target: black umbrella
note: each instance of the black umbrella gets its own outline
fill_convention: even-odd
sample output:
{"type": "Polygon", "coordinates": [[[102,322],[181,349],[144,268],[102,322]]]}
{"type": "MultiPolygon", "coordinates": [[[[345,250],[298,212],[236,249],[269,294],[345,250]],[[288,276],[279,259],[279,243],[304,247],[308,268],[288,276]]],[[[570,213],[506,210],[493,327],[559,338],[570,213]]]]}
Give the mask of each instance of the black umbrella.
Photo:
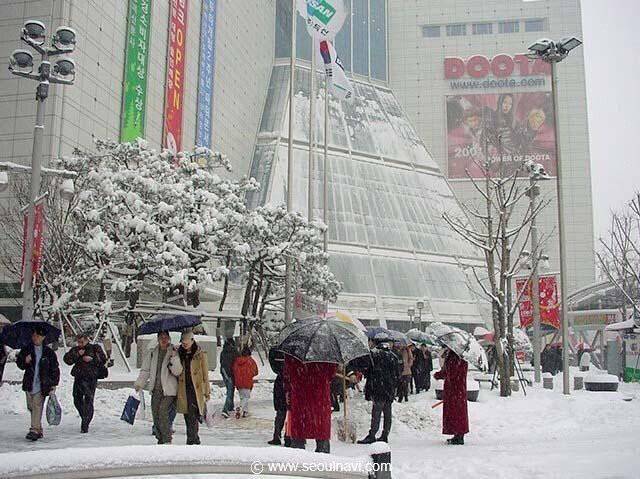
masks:
{"type": "Polygon", "coordinates": [[[310,318],[291,324],[284,329],[280,334],[276,348],[284,353],[292,356],[303,362],[326,362],[340,364],[345,364],[352,360],[369,354],[368,340],[364,333],[352,324],[342,321],[320,318],[310,318]]]}
{"type": "Polygon", "coordinates": [[[142,324],[138,330],[138,333],[142,335],[159,333],[165,331],[180,331],[201,324],[201,320],[199,316],[191,315],[170,315],[165,314],[157,316],[153,319],[142,324]]]}
{"type": "Polygon", "coordinates": [[[33,332],[36,327],[41,328],[45,334],[44,344],[49,344],[58,341],[61,331],[51,324],[41,320],[21,320],[4,327],[0,335],[0,341],[13,349],[20,349],[27,346],[32,343],[32,336],[33,332]]]}

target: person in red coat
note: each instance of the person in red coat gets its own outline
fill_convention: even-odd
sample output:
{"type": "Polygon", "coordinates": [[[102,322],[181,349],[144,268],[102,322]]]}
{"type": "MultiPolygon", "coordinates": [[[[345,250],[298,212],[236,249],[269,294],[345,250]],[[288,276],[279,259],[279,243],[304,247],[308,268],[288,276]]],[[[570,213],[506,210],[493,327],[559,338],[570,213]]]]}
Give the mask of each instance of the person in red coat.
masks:
{"type": "Polygon", "coordinates": [[[466,361],[461,358],[450,349],[445,347],[444,356],[444,364],[440,371],[436,372],[434,378],[444,380],[443,399],[443,434],[448,435],[453,435],[453,438],[447,440],[447,444],[458,445],[464,445],[464,435],[469,432],[469,427],[467,403],[467,389],[466,385],[468,365],[466,361]]]}
{"type": "Polygon", "coordinates": [[[289,409],[289,426],[291,441],[291,447],[305,449],[306,439],[316,439],[316,452],[330,453],[331,417],[332,408],[330,390],[330,383],[336,372],[337,368],[335,364],[322,362],[314,363],[304,363],[291,356],[285,355],[284,375],[285,387],[289,409]]]}

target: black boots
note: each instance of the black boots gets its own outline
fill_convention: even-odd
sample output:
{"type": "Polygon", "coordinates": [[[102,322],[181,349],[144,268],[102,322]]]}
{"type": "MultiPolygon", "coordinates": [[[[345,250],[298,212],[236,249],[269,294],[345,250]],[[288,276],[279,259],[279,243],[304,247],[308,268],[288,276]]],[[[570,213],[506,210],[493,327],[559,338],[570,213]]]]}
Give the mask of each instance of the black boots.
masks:
{"type": "Polygon", "coordinates": [[[273,439],[267,442],[270,445],[279,446],[282,444],[280,438],[278,438],[274,437],[273,439]]]}
{"type": "Polygon", "coordinates": [[[453,438],[447,439],[447,444],[452,445],[464,445],[464,436],[462,435],[455,435],[453,438]]]}
{"type": "Polygon", "coordinates": [[[388,443],[388,435],[383,433],[383,434],[375,440],[378,442],[383,442],[388,443]]]}
{"type": "Polygon", "coordinates": [[[358,444],[372,444],[377,441],[374,435],[369,434],[366,437],[361,440],[357,441],[358,444]]]}

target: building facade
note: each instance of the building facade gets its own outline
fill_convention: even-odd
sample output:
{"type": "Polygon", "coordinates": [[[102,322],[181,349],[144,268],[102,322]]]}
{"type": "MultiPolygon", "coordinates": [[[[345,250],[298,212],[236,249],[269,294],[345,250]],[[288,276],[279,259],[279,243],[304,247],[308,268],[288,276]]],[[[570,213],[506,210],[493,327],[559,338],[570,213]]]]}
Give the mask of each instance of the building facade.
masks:
{"type": "MultiPolygon", "coordinates": [[[[543,63],[528,60],[523,55],[535,40],[546,37],[557,40],[567,36],[582,37],[580,0],[436,0],[408,2],[403,0],[389,0],[389,84],[408,117],[427,146],[461,202],[472,203],[480,198],[467,174],[478,176],[476,165],[486,154],[482,140],[487,129],[499,133],[501,140],[492,153],[518,164],[527,157],[543,164],[549,173],[555,177],[555,135],[549,69],[543,63]]],[[[558,67],[560,132],[569,291],[591,284],[595,277],[594,242],[589,147],[583,50],[577,48],[558,67]]],[[[557,272],[559,268],[556,192],[555,181],[541,182],[542,197],[553,201],[541,214],[539,224],[541,235],[550,237],[544,248],[550,258],[551,270],[557,272]]]]}

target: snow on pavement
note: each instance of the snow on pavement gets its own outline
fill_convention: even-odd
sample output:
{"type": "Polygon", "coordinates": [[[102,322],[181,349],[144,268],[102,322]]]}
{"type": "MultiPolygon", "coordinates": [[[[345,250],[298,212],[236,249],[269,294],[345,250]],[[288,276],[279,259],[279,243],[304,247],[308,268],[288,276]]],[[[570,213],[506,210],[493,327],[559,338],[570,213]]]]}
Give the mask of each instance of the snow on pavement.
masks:
{"type": "MultiPolygon", "coordinates": [[[[409,403],[394,404],[394,423],[390,439],[392,450],[394,477],[398,479],[433,477],[462,478],[578,478],[640,477],[640,384],[621,384],[618,393],[572,392],[572,396],[563,396],[559,381],[554,391],[530,387],[526,398],[520,391],[511,398],[499,398],[496,392],[481,388],[479,403],[469,403],[471,433],[465,437],[466,446],[447,446],[440,432],[442,408],[430,409],[436,401],[433,391],[411,396],[409,403]]],[[[0,387],[0,450],[10,452],[79,447],[154,445],[149,421],[139,419],[133,427],[119,420],[124,402],[131,390],[96,390],[96,415],[89,434],[79,434],[79,420],[71,399],[71,378],[65,377],[58,393],[64,410],[62,425],[55,427],[45,427],[45,439],[32,444],[23,439],[29,425],[24,396],[19,386],[5,384],[0,387]]],[[[262,447],[271,436],[274,411],[271,402],[271,384],[257,384],[251,401],[252,417],[238,420],[217,418],[214,428],[201,427],[201,441],[207,445],[262,447]]],[[[358,436],[363,437],[368,429],[370,405],[359,396],[350,403],[351,415],[358,428],[358,436]]],[[[344,456],[360,456],[366,452],[365,447],[332,441],[332,452],[344,456]]],[[[184,444],[186,438],[183,418],[177,417],[174,444],[184,444]]],[[[214,385],[211,396],[222,406],[225,391],[214,385]]]]}

